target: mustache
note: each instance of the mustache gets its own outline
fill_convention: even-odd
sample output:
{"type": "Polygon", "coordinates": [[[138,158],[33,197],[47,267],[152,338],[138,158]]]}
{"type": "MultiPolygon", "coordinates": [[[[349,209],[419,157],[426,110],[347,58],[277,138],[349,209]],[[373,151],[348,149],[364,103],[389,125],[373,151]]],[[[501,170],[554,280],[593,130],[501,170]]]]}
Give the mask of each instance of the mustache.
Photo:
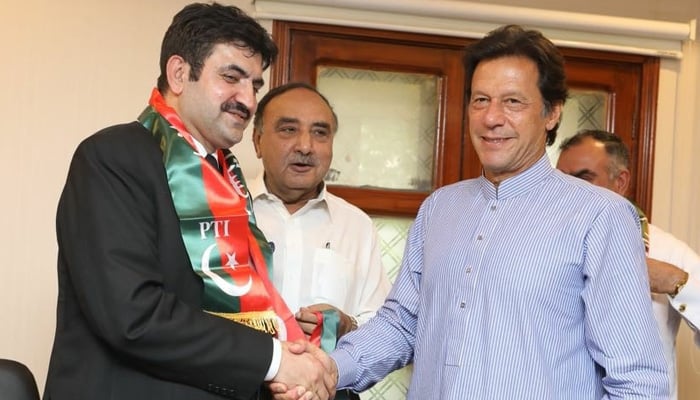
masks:
{"type": "Polygon", "coordinates": [[[221,109],[224,112],[229,112],[236,111],[242,114],[246,120],[250,119],[251,113],[249,108],[243,104],[239,102],[226,102],[222,104],[221,109]]]}
{"type": "Polygon", "coordinates": [[[288,160],[289,164],[299,164],[311,166],[318,166],[318,161],[316,157],[312,155],[307,155],[296,153],[291,156],[288,160]]]}

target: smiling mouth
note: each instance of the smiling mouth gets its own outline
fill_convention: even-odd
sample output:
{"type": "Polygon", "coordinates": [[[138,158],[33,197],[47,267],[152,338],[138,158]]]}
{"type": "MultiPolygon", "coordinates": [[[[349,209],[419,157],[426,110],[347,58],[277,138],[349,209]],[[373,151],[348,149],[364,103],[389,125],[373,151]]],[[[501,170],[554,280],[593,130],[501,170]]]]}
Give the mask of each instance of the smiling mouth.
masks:
{"type": "Polygon", "coordinates": [[[494,138],[482,137],[481,139],[485,142],[487,143],[498,144],[504,143],[509,140],[511,139],[509,138],[494,138]]]}
{"type": "Polygon", "coordinates": [[[234,116],[238,117],[244,121],[248,121],[251,117],[251,113],[247,107],[242,104],[234,102],[227,102],[221,106],[222,111],[227,112],[234,116]]]}
{"type": "Polygon", "coordinates": [[[228,113],[233,116],[239,119],[244,122],[248,121],[248,115],[245,115],[247,114],[236,111],[229,111],[228,113]]]}

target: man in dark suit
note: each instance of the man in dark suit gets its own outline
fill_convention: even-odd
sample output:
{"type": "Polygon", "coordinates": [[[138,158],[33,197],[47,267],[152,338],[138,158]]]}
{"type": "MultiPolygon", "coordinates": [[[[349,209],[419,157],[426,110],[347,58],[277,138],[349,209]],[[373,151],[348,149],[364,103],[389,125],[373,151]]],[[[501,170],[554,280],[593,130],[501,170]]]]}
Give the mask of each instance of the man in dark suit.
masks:
{"type": "Polygon", "coordinates": [[[44,395],[46,400],[128,400],[256,398],[263,382],[280,382],[299,389],[307,399],[325,399],[334,395],[334,378],[325,373],[329,360],[322,352],[301,341],[303,333],[269,281],[266,266],[267,249],[250,210],[247,191],[235,157],[226,149],[238,143],[256,108],[256,93],[263,84],[262,73],[274,59],[278,50],[262,27],[239,9],[215,4],[190,4],[175,16],[162,44],[158,85],[137,122],[109,127],[84,140],[76,149],[57,211],[58,267],[59,289],[56,333],[44,395]]]}

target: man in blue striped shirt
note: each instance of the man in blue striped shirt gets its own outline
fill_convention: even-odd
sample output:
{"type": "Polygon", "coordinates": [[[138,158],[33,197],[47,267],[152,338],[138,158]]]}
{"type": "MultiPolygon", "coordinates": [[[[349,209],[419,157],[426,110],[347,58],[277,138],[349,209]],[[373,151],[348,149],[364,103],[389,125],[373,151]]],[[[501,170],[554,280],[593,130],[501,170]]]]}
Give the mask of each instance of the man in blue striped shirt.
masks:
{"type": "Polygon", "coordinates": [[[666,399],[670,385],[659,335],[652,312],[644,253],[636,211],[624,198],[559,172],[550,165],[544,147],[554,141],[567,91],[562,56],[552,43],[536,31],[527,31],[517,26],[505,26],[494,31],[467,49],[466,64],[469,127],[472,143],[483,166],[482,176],[438,189],[424,202],[410,231],[401,271],[385,304],[367,324],[343,337],[332,355],[339,372],[338,387],[362,391],[392,371],[411,362],[415,363],[408,399],[552,399],[666,399]]]}

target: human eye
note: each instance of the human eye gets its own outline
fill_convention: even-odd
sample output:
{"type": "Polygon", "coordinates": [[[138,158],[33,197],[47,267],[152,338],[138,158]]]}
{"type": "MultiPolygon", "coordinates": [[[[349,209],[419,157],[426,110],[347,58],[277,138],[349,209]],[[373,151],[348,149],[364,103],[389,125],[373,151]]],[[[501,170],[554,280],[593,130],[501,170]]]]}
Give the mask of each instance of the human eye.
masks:
{"type": "Polygon", "coordinates": [[[485,96],[472,96],[470,103],[473,108],[480,109],[487,107],[488,103],[488,98],[485,96]]]}
{"type": "Polygon", "coordinates": [[[222,75],[222,79],[228,83],[235,84],[239,82],[241,78],[237,74],[229,73],[225,73],[223,74],[222,75]]]}
{"type": "Polygon", "coordinates": [[[277,131],[282,134],[289,135],[296,134],[297,130],[296,126],[290,125],[282,125],[278,127],[277,131]]]}
{"type": "Polygon", "coordinates": [[[521,110],[525,108],[526,107],[526,103],[521,99],[516,97],[508,97],[503,100],[504,105],[509,109],[514,110],[521,110]]]}
{"type": "Polygon", "coordinates": [[[329,129],[323,128],[314,128],[316,129],[312,129],[312,132],[313,136],[320,140],[324,141],[328,139],[331,135],[331,133],[329,129]]]}
{"type": "Polygon", "coordinates": [[[581,179],[590,183],[593,183],[597,175],[589,171],[581,171],[583,172],[574,173],[573,176],[577,178],[581,179]]]}
{"type": "Polygon", "coordinates": [[[595,178],[592,174],[585,174],[580,177],[580,178],[588,182],[592,183],[595,178]]]}

